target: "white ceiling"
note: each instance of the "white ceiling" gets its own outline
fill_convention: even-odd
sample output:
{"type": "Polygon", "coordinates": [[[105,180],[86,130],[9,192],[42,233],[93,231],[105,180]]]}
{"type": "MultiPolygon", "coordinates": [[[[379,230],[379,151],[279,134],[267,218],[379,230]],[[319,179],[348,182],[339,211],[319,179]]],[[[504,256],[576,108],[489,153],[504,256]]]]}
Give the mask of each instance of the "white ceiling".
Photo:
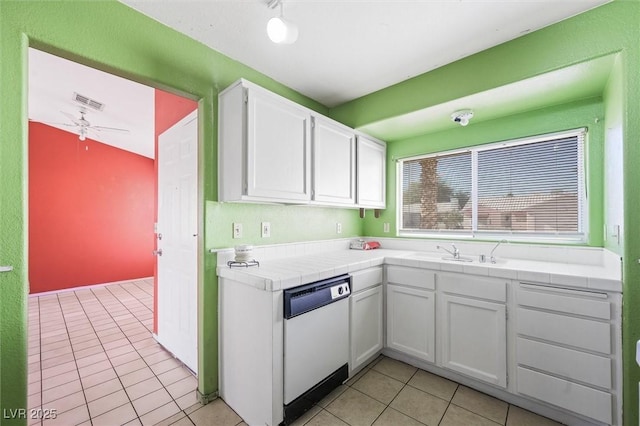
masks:
{"type": "Polygon", "coordinates": [[[154,89],[35,49],[29,48],[29,83],[28,116],[30,120],[41,122],[63,130],[77,133],[76,129],[66,125],[73,124],[63,112],[79,118],[81,105],[72,100],[74,92],[106,104],[103,111],[96,111],[89,108],[85,118],[93,125],[107,127],[127,129],[130,133],[110,132],[90,132],[88,138],[150,158],[154,158],[155,123],[154,118],[154,89]]]}
{"type": "Polygon", "coordinates": [[[284,0],[284,17],[298,24],[300,39],[293,45],[275,45],[266,36],[266,22],[280,12],[267,7],[268,0],[120,0],[125,4],[257,70],[313,99],[331,107],[373,92],[536,30],[603,4],[610,0],[284,0]]]}

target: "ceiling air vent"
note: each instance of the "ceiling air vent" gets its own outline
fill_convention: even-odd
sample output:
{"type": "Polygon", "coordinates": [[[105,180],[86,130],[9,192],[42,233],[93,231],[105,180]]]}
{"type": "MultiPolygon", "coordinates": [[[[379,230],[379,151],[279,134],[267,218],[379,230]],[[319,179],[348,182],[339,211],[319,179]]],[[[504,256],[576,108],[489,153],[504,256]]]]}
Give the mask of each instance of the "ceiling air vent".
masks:
{"type": "Polygon", "coordinates": [[[73,99],[74,101],[98,111],[102,111],[106,105],[102,103],[80,94],[79,94],[75,92],[73,94],[73,99]]]}

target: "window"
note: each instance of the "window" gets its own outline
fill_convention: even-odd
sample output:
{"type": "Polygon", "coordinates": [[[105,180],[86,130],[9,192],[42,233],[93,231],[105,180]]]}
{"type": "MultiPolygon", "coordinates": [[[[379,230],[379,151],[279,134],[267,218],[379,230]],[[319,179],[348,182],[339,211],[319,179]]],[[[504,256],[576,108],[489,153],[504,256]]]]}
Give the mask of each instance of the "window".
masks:
{"type": "Polygon", "coordinates": [[[475,147],[467,150],[415,157],[399,161],[401,196],[399,202],[400,234],[448,235],[498,237],[509,236],[540,240],[585,240],[586,202],[583,161],[585,129],[574,131],[475,147]]]}

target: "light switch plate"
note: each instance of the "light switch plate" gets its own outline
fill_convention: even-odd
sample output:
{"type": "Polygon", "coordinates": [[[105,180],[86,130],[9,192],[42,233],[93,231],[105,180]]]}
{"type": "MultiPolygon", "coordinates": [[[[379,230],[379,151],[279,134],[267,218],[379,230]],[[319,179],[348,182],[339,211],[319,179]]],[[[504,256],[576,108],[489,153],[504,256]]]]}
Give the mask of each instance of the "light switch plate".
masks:
{"type": "Polygon", "coordinates": [[[233,223],[233,239],[242,238],[243,230],[242,224],[240,223],[233,223]]]}
{"type": "Polygon", "coordinates": [[[262,238],[269,238],[271,235],[271,227],[270,222],[262,222],[261,225],[261,232],[262,238]]]}
{"type": "Polygon", "coordinates": [[[389,233],[390,231],[390,224],[388,223],[384,223],[383,226],[383,232],[385,233],[389,233]]]}
{"type": "Polygon", "coordinates": [[[336,222],[336,233],[341,234],[342,232],[342,225],[339,221],[337,224],[336,222]]]}

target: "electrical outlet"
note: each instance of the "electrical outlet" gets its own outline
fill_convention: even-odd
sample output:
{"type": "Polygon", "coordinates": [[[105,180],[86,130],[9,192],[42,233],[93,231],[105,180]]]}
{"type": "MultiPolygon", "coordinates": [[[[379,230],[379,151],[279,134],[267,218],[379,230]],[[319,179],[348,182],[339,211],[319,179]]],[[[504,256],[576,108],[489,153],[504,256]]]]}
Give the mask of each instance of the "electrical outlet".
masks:
{"type": "Polygon", "coordinates": [[[339,221],[337,224],[336,222],[336,233],[341,234],[342,232],[342,225],[339,221]]]}
{"type": "Polygon", "coordinates": [[[270,222],[262,222],[261,225],[261,232],[262,238],[269,238],[271,235],[271,227],[270,222]]]}
{"type": "Polygon", "coordinates": [[[383,232],[385,233],[389,233],[390,231],[390,224],[388,223],[384,223],[383,226],[383,232]]]}
{"type": "Polygon", "coordinates": [[[243,228],[242,224],[240,223],[233,223],[233,239],[242,238],[243,228]]]}

